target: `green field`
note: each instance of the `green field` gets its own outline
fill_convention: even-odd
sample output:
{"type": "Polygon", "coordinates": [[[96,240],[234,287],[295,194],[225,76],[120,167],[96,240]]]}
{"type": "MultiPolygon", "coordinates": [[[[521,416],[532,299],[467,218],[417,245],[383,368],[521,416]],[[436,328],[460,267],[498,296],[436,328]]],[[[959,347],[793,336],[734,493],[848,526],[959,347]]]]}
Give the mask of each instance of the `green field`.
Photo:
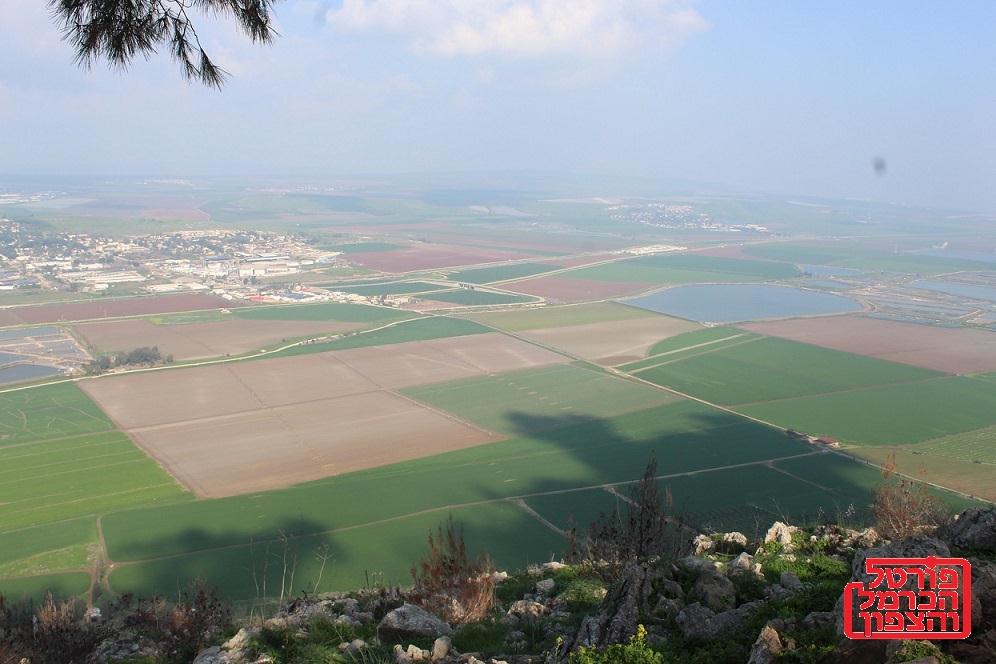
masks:
{"type": "Polygon", "coordinates": [[[439,302],[445,302],[467,306],[478,306],[512,304],[539,301],[534,297],[516,294],[460,288],[451,290],[441,291],[424,295],[423,298],[439,302]]]}
{"type": "MultiPolygon", "coordinates": [[[[288,559],[296,561],[292,594],[313,590],[317,587],[323,590],[351,590],[373,583],[410,585],[409,570],[425,549],[427,534],[450,516],[462,525],[472,553],[484,548],[500,568],[514,569],[545,561],[563,554],[565,540],[512,503],[498,502],[469,508],[444,509],[387,523],[366,525],[341,532],[331,532],[290,540],[288,544],[288,559]],[[323,551],[331,556],[323,574],[317,554],[323,551]]],[[[277,595],[282,575],[283,542],[278,540],[195,554],[149,563],[125,566],[115,570],[110,577],[112,589],[150,595],[175,585],[176,579],[207,578],[227,597],[236,600],[256,599],[256,584],[260,585],[260,596],[265,581],[268,595],[277,595]]]]}
{"type": "Polygon", "coordinates": [[[817,265],[828,265],[867,270],[919,274],[932,274],[964,270],[991,270],[991,264],[963,259],[889,252],[852,243],[830,243],[822,244],[800,243],[772,243],[745,247],[746,253],[767,259],[817,265]]]}
{"type": "Polygon", "coordinates": [[[0,578],[14,576],[37,575],[45,573],[82,568],[87,565],[91,548],[96,546],[97,538],[96,518],[91,517],[57,522],[4,533],[0,533],[0,578]]]}
{"type": "Polygon", "coordinates": [[[404,393],[415,399],[452,413],[487,430],[522,435],[561,425],[565,417],[603,418],[674,402],[677,398],[665,392],[622,379],[582,365],[557,365],[547,367],[473,378],[406,389],[404,393]]]}
{"type": "Polygon", "coordinates": [[[909,452],[931,456],[944,457],[966,461],[996,465],[996,425],[984,428],[942,437],[916,444],[907,446],[909,452]]]}
{"type": "Polygon", "coordinates": [[[80,572],[0,579],[0,591],[6,598],[15,599],[32,599],[36,601],[42,601],[48,593],[55,597],[64,598],[84,595],[90,587],[90,575],[80,572]]]}
{"type": "Polygon", "coordinates": [[[389,308],[347,303],[319,303],[321,304],[283,305],[244,307],[233,310],[233,314],[240,318],[248,320],[282,320],[327,321],[370,323],[385,322],[413,317],[417,314],[389,308]]]}
{"type": "Polygon", "coordinates": [[[760,338],[760,335],[729,327],[711,327],[683,333],[658,342],[651,347],[646,358],[620,366],[622,370],[635,373],[650,367],[654,367],[663,363],[740,344],[746,341],[760,338]]]}
{"type": "MultiPolygon", "coordinates": [[[[28,588],[43,582],[43,574],[86,567],[97,538],[94,516],[118,509],[190,500],[190,496],[164,470],[131,443],[75,384],[65,383],[0,394],[0,425],[5,436],[0,452],[0,577],[31,576],[33,580],[0,580],[0,590],[28,588]]],[[[60,576],[54,581],[60,584],[77,577],[60,576]]]]}
{"type": "Polygon", "coordinates": [[[172,478],[134,445],[122,432],[110,431],[0,448],[0,532],[87,515],[97,514],[119,508],[185,499],[187,495],[172,478]]]}
{"type": "Polygon", "coordinates": [[[365,284],[349,285],[343,284],[330,287],[332,289],[338,291],[370,296],[416,293],[444,289],[448,286],[428,282],[416,281],[396,281],[387,283],[365,284]]]}
{"type": "Polygon", "coordinates": [[[554,327],[559,327],[651,317],[658,314],[645,310],[613,302],[601,302],[588,304],[556,306],[548,306],[503,312],[493,312],[469,314],[468,318],[502,329],[512,331],[521,331],[554,327]]]}
{"type": "Polygon", "coordinates": [[[449,274],[448,277],[451,281],[478,284],[484,284],[498,281],[502,281],[531,276],[557,269],[557,266],[540,263],[520,263],[518,264],[468,269],[449,274]]]}
{"type": "Polygon", "coordinates": [[[700,346],[689,351],[660,355],[652,360],[646,360],[631,373],[641,378],[714,403],[729,405],[768,401],[806,395],[822,394],[870,386],[924,380],[941,376],[938,372],[777,338],[749,335],[700,346]]]}
{"type": "Polygon", "coordinates": [[[801,274],[792,264],[768,261],[748,260],[688,254],[644,256],[568,271],[562,276],[581,279],[661,284],[667,283],[674,284],[720,282],[745,282],[789,279],[801,274]]]}
{"type": "Polygon", "coordinates": [[[106,431],[115,428],[110,421],[89,398],[72,383],[60,383],[36,388],[0,392],[0,448],[28,442],[106,431]]]}
{"type": "Polygon", "coordinates": [[[270,358],[363,347],[385,345],[414,341],[422,341],[440,338],[484,333],[493,331],[472,321],[440,316],[431,316],[402,321],[390,326],[368,332],[344,336],[332,341],[294,346],[266,356],[270,358]]]}
{"type": "Polygon", "coordinates": [[[948,377],[928,381],[870,388],[817,396],[803,397],[747,406],[737,409],[751,416],[812,434],[832,436],[846,442],[868,445],[915,443],[996,425],[996,384],[967,377],[948,377]]]}

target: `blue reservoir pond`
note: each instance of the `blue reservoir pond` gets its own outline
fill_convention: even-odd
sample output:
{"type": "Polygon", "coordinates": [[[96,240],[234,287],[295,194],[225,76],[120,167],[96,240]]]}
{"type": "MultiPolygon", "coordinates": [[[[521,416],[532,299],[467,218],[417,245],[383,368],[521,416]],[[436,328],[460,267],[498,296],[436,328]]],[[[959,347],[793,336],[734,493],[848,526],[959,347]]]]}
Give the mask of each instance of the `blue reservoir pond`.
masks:
{"type": "Polygon", "coordinates": [[[778,318],[834,314],[860,311],[862,307],[857,301],[840,295],[771,284],[705,284],[679,286],[623,301],[627,304],[652,311],[705,323],[727,323],[778,318]]]}
{"type": "Polygon", "coordinates": [[[919,280],[912,283],[911,285],[917,288],[985,301],[996,302],[996,287],[958,282],[934,280],[919,280]]]}

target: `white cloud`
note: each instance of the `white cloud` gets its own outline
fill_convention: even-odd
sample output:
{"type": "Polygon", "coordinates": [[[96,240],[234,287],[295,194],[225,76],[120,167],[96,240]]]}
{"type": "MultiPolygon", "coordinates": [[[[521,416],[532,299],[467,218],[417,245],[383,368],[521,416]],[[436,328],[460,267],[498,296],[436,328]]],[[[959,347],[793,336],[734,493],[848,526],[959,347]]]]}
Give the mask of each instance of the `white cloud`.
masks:
{"type": "Polygon", "coordinates": [[[554,55],[608,57],[639,48],[673,48],[689,36],[709,27],[703,17],[685,0],[343,0],[341,7],[328,10],[327,21],[343,31],[392,34],[407,39],[415,52],[446,56],[494,54],[517,57],[536,57],[554,55]]]}

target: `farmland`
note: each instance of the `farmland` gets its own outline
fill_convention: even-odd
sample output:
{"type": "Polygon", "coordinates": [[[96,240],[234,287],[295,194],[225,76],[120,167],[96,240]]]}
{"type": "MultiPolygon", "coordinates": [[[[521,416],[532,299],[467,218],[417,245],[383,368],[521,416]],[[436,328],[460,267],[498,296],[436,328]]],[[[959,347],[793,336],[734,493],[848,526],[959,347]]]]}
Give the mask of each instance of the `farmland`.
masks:
{"type": "Polygon", "coordinates": [[[802,397],[746,406],[738,409],[751,416],[810,433],[836,437],[843,441],[864,445],[876,445],[914,443],[991,426],[996,418],[996,390],[991,383],[967,377],[951,377],[912,383],[882,386],[816,396],[802,397]]]}
{"type": "Polygon", "coordinates": [[[354,323],[368,323],[387,322],[412,317],[412,314],[385,307],[378,307],[359,304],[341,303],[323,303],[321,304],[283,305],[245,308],[234,311],[235,316],[245,320],[322,321],[334,321],[354,323]]]}
{"type": "Polygon", "coordinates": [[[332,290],[371,296],[399,294],[419,293],[444,289],[450,286],[424,281],[392,281],[387,283],[353,284],[331,284],[327,287],[332,290]]]}
{"type": "Polygon", "coordinates": [[[270,355],[267,357],[288,356],[354,348],[389,345],[413,341],[420,341],[490,332],[488,328],[471,321],[440,316],[432,316],[404,320],[365,333],[349,335],[330,341],[294,346],[270,355]]]}
{"type": "MultiPolygon", "coordinates": [[[[421,546],[421,538],[407,535],[425,530],[461,505],[613,482],[627,482],[639,473],[650,450],[657,452],[662,475],[810,453],[808,448],[764,427],[685,401],[604,419],[576,415],[563,417],[559,426],[534,435],[336,477],[278,491],[143,510],[113,513],[103,519],[111,559],[120,564],[110,578],[116,590],[143,589],[175,585],[177,577],[188,578],[207,569],[245,570],[250,538],[260,544],[282,532],[296,536],[315,534],[314,542],[346,547],[354,534],[375,527],[380,529],[374,541],[392,541],[401,549],[393,566],[380,566],[356,552],[326,574],[322,587],[345,587],[360,580],[362,559],[368,570],[386,572],[388,580],[403,580],[408,563],[421,546]],[[124,564],[161,555],[180,555],[169,562],[124,564]],[[390,494],[381,491],[386,481],[395,489],[390,494]],[[441,474],[450,478],[445,484],[435,481],[441,474]],[[480,466],[488,472],[465,472],[480,466]]],[[[544,538],[534,544],[528,539],[517,539],[521,555],[537,560],[545,559],[563,542],[544,538]]],[[[473,541],[501,550],[506,531],[499,529],[492,535],[484,533],[473,541]]],[[[252,592],[243,583],[235,585],[243,598],[252,592]]],[[[537,523],[513,519],[534,533],[537,523]]]]}
{"type": "Polygon", "coordinates": [[[539,263],[517,263],[504,266],[474,268],[455,272],[447,275],[451,281],[478,284],[484,284],[533,276],[556,269],[555,265],[539,263]]]}
{"type": "Polygon", "coordinates": [[[984,330],[954,329],[861,317],[843,316],[826,319],[801,319],[745,324],[744,329],[767,335],[776,336],[844,351],[932,369],[950,373],[972,373],[996,369],[996,334],[984,330]]]}
{"type": "Polygon", "coordinates": [[[664,316],[654,316],[625,320],[536,329],[520,332],[519,336],[543,345],[556,348],[603,365],[614,365],[644,357],[650,347],[664,339],[699,328],[695,323],[664,316]]]}
{"type": "Polygon", "coordinates": [[[468,379],[407,389],[405,393],[413,398],[454,414],[488,430],[522,435],[560,424],[564,416],[575,414],[586,417],[607,417],[672,402],[675,398],[660,391],[624,380],[580,365],[559,365],[550,367],[505,373],[495,376],[468,379]]]}
{"type": "Polygon", "coordinates": [[[617,321],[655,317],[653,313],[640,309],[613,302],[601,302],[596,303],[577,305],[549,306],[540,308],[523,309],[500,312],[479,313],[469,314],[469,318],[504,330],[519,331],[617,321]]]}
{"type": "Polygon", "coordinates": [[[144,346],[156,346],[163,355],[171,355],[177,360],[190,360],[241,354],[297,338],[316,335],[341,333],[363,328],[362,322],[343,322],[336,320],[314,320],[245,319],[230,315],[218,321],[163,324],[157,324],[145,319],[130,319],[77,324],[74,329],[92,347],[101,352],[125,351],[144,346]]]}
{"type": "Polygon", "coordinates": [[[424,295],[425,299],[430,299],[434,301],[451,303],[466,306],[501,305],[532,302],[535,298],[515,294],[475,289],[462,289],[456,289],[436,292],[424,295]]]}
{"type": "Polygon", "coordinates": [[[695,347],[688,351],[659,355],[652,361],[645,361],[631,372],[638,377],[716,403],[727,405],[761,402],[799,396],[835,392],[870,386],[924,380],[941,376],[935,372],[779,339],[759,337],[748,334],[720,342],[699,341],[693,337],[695,347]]]}
{"type": "Polygon", "coordinates": [[[151,315],[194,310],[205,310],[231,307],[239,305],[211,295],[190,294],[181,295],[131,298],[105,298],[82,302],[71,302],[59,304],[46,304],[0,309],[0,325],[41,324],[120,317],[151,315]]]}
{"type": "Polygon", "coordinates": [[[632,282],[652,284],[675,284],[721,282],[740,282],[788,279],[799,275],[799,271],[791,264],[768,261],[748,260],[688,254],[643,256],[570,271],[564,275],[574,279],[632,282]]]}
{"type": "Polygon", "coordinates": [[[490,434],[417,405],[391,392],[399,388],[519,367],[539,366],[564,361],[563,357],[506,337],[483,334],[395,344],[389,357],[376,347],[361,347],[326,353],[195,367],[181,370],[107,377],[83,384],[90,395],[151,454],[197,495],[212,497],[269,489],[354,470],[495,440],[490,434]],[[328,421],[342,424],[330,431],[328,421]],[[211,447],[198,442],[211,439],[211,447]]]}

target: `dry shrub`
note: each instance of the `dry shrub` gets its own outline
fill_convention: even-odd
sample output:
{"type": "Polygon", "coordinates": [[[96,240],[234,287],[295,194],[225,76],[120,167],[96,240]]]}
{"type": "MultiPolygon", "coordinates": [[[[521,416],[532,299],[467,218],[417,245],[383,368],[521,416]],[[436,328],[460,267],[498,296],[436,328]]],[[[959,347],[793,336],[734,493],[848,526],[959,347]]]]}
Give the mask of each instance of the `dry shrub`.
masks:
{"type": "Polygon", "coordinates": [[[901,539],[913,535],[933,531],[946,520],[947,514],[941,501],[931,492],[926,484],[896,475],[896,455],[892,453],[887,456],[883,469],[883,483],[875,489],[872,509],[876,519],[876,530],[883,536],[889,539],[901,539]]]}
{"type": "Polygon", "coordinates": [[[108,634],[108,627],[87,621],[85,607],[77,600],[57,601],[50,594],[37,610],[30,601],[10,602],[0,597],[0,663],[19,662],[24,658],[35,664],[65,664],[84,661],[108,634]]]}
{"type": "Polygon", "coordinates": [[[599,518],[590,525],[586,536],[580,537],[573,531],[569,533],[569,558],[574,562],[591,564],[611,574],[630,562],[642,564],[670,561],[689,555],[692,551],[692,541],[698,532],[671,513],[673,500],[669,488],[665,489],[662,496],[658,483],[656,458],[651,455],[642,477],[631,489],[625,513],[600,514],[599,518]]]}
{"type": "Polygon", "coordinates": [[[130,595],[123,595],[111,608],[109,612],[122,615],[123,624],[157,644],[164,660],[171,662],[191,662],[199,651],[218,639],[231,624],[231,607],[203,582],[197,581],[181,593],[176,602],[169,602],[161,597],[138,600],[130,595]]]}
{"type": "Polygon", "coordinates": [[[451,624],[460,624],[480,621],[487,617],[494,605],[495,593],[494,569],[487,554],[483,552],[472,560],[467,551],[462,528],[455,525],[451,515],[445,526],[440,525],[436,533],[428,535],[428,552],[421,562],[410,570],[415,584],[412,593],[412,601],[451,624]]]}

